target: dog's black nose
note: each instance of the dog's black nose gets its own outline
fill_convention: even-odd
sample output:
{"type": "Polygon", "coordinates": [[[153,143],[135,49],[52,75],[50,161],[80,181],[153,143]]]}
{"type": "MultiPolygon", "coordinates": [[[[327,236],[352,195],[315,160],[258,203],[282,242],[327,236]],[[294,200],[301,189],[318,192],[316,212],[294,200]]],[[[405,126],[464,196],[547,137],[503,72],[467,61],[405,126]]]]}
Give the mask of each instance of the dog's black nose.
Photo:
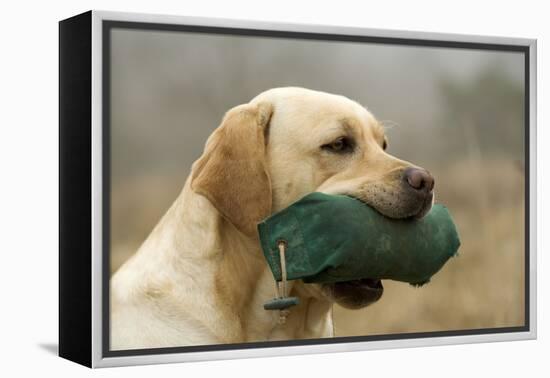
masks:
{"type": "Polygon", "coordinates": [[[404,178],[410,187],[416,190],[429,192],[433,190],[434,186],[434,179],[432,175],[424,169],[410,167],[405,169],[404,174],[404,178]]]}

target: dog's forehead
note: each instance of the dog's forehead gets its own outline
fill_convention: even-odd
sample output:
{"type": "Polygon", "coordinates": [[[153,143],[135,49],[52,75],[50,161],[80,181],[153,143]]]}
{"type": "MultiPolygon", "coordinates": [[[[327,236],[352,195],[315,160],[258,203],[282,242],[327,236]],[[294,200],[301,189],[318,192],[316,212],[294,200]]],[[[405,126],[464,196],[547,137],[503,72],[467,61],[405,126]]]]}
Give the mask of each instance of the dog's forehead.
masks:
{"type": "Polygon", "coordinates": [[[377,136],[383,131],[379,126],[374,116],[362,105],[344,96],[301,88],[287,87],[271,89],[257,96],[252,102],[270,102],[274,108],[273,121],[277,128],[286,129],[291,133],[302,131],[306,128],[310,133],[314,129],[318,132],[328,129],[333,129],[339,126],[348,130],[352,129],[359,133],[377,136]]]}
{"type": "Polygon", "coordinates": [[[357,113],[364,112],[368,113],[363,107],[356,102],[344,96],[301,88],[287,87],[289,88],[278,88],[267,91],[256,97],[255,101],[261,100],[268,101],[275,105],[280,110],[293,112],[298,111],[316,113],[357,113]]]}

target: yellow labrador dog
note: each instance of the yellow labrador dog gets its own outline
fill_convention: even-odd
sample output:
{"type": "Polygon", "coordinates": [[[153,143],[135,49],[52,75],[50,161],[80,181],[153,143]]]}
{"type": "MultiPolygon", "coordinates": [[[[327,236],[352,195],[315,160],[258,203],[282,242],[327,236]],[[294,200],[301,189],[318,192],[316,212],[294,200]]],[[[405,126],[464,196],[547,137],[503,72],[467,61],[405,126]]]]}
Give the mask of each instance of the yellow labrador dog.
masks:
{"type": "Polygon", "coordinates": [[[382,126],[364,107],[346,97],[300,88],[274,88],[261,94],[248,103],[228,110],[221,124],[208,139],[203,155],[196,161],[181,193],[141,247],[113,276],[111,282],[111,349],[147,348],[305,338],[333,337],[332,307],[335,302],[347,308],[358,309],[377,301],[384,291],[380,281],[368,279],[327,285],[305,284],[301,281],[290,282],[290,295],[300,297],[300,304],[292,308],[285,323],[279,325],[277,312],[263,310],[263,304],[275,295],[275,283],[261,251],[256,228],[258,222],[309,193],[316,191],[332,194],[346,194],[359,198],[385,215],[393,218],[422,217],[432,207],[434,179],[427,171],[386,153],[387,140],[382,126]]]}

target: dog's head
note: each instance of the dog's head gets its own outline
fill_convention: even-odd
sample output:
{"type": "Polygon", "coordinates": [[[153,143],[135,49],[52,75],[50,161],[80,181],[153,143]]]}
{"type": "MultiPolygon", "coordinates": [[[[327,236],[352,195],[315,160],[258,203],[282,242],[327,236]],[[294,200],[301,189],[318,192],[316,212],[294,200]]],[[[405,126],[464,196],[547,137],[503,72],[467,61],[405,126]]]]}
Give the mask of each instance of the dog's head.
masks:
{"type": "MultiPolygon", "coordinates": [[[[358,198],[386,216],[393,218],[422,217],[430,210],[433,202],[434,179],[426,170],[392,156],[386,152],[388,141],[380,124],[364,107],[345,97],[299,88],[278,88],[264,92],[247,104],[235,107],[227,113],[221,125],[209,138],[203,155],[193,166],[191,188],[209,199],[222,215],[246,235],[253,236],[256,232],[256,224],[271,214],[286,207],[306,194],[317,191],[329,194],[345,194],[358,198]]],[[[360,308],[378,300],[384,290],[379,280],[364,280],[318,286],[322,295],[348,308],[360,308]]]]}

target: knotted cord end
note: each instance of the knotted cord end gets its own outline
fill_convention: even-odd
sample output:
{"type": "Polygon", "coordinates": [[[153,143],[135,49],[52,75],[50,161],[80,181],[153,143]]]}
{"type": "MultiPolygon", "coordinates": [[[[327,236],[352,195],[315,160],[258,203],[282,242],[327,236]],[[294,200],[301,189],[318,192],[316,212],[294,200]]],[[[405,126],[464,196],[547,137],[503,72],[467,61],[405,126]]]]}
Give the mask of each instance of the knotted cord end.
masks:
{"type": "Polygon", "coordinates": [[[266,310],[279,310],[279,324],[284,324],[289,313],[289,308],[299,304],[299,297],[287,297],[287,283],[286,260],[285,252],[287,243],[283,240],[278,241],[281,270],[282,282],[275,282],[277,297],[265,303],[263,308],[266,310]]]}

